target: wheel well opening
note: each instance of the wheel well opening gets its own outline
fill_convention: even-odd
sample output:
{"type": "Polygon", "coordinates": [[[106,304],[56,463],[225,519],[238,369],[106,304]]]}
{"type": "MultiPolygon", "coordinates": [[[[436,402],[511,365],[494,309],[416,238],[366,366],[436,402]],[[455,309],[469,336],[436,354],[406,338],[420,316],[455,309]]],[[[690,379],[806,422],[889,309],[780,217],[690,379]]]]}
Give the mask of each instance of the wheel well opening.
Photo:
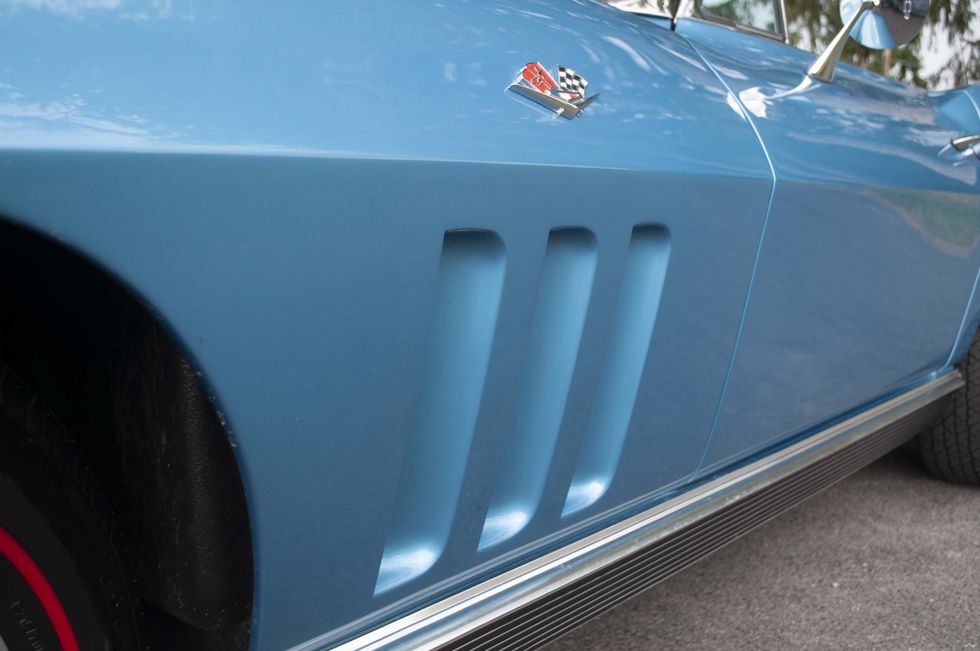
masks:
{"type": "Polygon", "coordinates": [[[160,320],[128,289],[88,259],[48,237],[0,219],[0,296],[5,304],[0,312],[0,359],[35,389],[68,429],[105,488],[125,538],[134,584],[147,610],[150,633],[163,647],[179,643],[182,648],[243,648],[247,643],[252,597],[252,546],[243,486],[230,442],[200,379],[160,320]]]}

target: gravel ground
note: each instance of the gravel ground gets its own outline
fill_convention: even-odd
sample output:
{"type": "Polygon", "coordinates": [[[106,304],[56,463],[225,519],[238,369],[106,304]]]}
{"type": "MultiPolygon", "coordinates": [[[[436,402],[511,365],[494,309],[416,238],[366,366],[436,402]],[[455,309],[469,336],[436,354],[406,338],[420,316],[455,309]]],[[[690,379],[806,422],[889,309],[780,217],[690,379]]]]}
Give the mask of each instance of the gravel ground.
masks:
{"type": "Polygon", "coordinates": [[[980,489],[944,483],[928,477],[914,453],[902,448],[690,568],[553,643],[546,651],[601,649],[980,649],[980,489]]]}

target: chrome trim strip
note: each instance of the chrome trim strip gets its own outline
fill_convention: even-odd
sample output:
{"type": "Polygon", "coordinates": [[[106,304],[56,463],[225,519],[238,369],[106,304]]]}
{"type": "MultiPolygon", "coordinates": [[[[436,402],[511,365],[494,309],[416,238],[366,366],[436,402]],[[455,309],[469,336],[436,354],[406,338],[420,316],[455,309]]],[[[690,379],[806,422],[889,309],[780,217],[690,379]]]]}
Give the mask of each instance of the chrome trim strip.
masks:
{"type": "Polygon", "coordinates": [[[601,0],[615,9],[629,13],[654,17],[666,18],[671,19],[670,10],[663,5],[669,4],[668,0],[626,0],[601,0]]]}
{"type": "MultiPolygon", "coordinates": [[[[433,649],[450,643],[502,617],[514,613],[564,587],[600,571],[648,546],[857,443],[917,412],[963,386],[962,375],[953,370],[795,444],[704,484],[686,493],[544,556],[381,627],[337,647],[345,651],[357,649],[433,649]]],[[[325,648],[327,635],[294,647],[293,651],[325,648]]]]}
{"type": "Polygon", "coordinates": [[[544,93],[532,88],[515,83],[510,85],[508,89],[554,111],[568,119],[574,118],[581,110],[587,106],[599,96],[598,93],[575,103],[565,101],[557,97],[544,93]]]}
{"type": "Polygon", "coordinates": [[[681,0],[677,10],[676,14],[672,19],[672,29],[676,29],[677,24],[679,19],[693,17],[694,13],[694,0],[681,0]]]}
{"type": "Polygon", "coordinates": [[[968,135],[960,137],[951,140],[951,145],[959,151],[965,151],[979,144],[980,144],[980,135],[968,135]]]}
{"type": "Polygon", "coordinates": [[[782,32],[782,40],[785,44],[789,44],[788,23],[788,18],[786,12],[786,5],[785,0],[779,0],[780,8],[782,32]]]}

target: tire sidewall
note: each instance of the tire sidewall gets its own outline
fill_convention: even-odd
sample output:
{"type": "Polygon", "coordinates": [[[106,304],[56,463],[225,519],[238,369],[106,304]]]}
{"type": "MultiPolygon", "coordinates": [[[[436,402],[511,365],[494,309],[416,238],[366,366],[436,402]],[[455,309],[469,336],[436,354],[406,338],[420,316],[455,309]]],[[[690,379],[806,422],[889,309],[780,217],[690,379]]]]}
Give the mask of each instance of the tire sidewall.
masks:
{"type": "MultiPolygon", "coordinates": [[[[102,527],[103,516],[93,503],[95,495],[83,487],[93,481],[79,457],[64,456],[65,446],[74,451],[70,441],[60,440],[50,433],[47,437],[39,436],[0,409],[0,524],[36,564],[53,590],[64,611],[80,649],[104,650],[130,648],[132,640],[128,627],[127,599],[116,554],[102,527]]],[[[5,629],[13,638],[4,640],[11,651],[36,650],[31,626],[23,620],[26,614],[39,631],[52,624],[43,610],[37,611],[37,603],[28,598],[20,600],[20,607],[33,606],[32,612],[19,612],[9,604],[5,629]],[[18,620],[18,628],[10,629],[10,617],[18,620]]]]}

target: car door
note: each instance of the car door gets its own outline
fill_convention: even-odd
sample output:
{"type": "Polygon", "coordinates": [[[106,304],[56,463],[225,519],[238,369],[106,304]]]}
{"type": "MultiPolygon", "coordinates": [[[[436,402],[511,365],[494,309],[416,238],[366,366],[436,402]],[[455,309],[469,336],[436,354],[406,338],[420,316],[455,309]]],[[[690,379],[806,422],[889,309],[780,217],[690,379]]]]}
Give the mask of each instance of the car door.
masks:
{"type": "MultiPolygon", "coordinates": [[[[334,475],[361,486],[359,508],[369,519],[337,506],[349,542],[337,551],[351,560],[336,567],[344,580],[354,564],[365,573],[350,591],[365,599],[357,603],[345,594],[334,612],[347,611],[350,618],[424,596],[539,551],[606,522],[687,482],[700,462],[727,372],[771,190],[771,172],[756,136],[717,78],[681,37],[599,4],[565,9],[545,4],[533,16],[515,1],[507,14],[454,7],[455,23],[482,35],[491,46],[476,53],[414,10],[403,10],[431,34],[432,53],[414,64],[425,70],[452,59],[459,69],[479,68],[491,89],[477,86],[472,104],[446,79],[416,122],[441,125],[444,136],[429,155],[444,159],[451,147],[491,148],[452,155],[455,160],[486,161],[489,154],[507,163],[490,167],[445,163],[436,174],[409,162],[401,174],[416,174],[423,189],[409,236],[386,245],[388,260],[382,267],[363,268],[358,250],[339,255],[381,287],[395,267],[412,279],[415,293],[376,303],[370,318],[351,310],[342,327],[374,334],[375,348],[356,352],[370,387],[382,376],[396,409],[370,409],[372,392],[356,405],[335,405],[351,425],[343,438],[346,460],[334,475]],[[572,120],[554,116],[506,86],[534,57],[542,60],[537,69],[573,65],[599,96],[572,120]],[[388,344],[383,324],[395,321],[412,329],[396,337],[411,346],[388,344]],[[479,106],[479,126],[464,118],[465,107],[479,106]],[[448,128],[458,129],[459,141],[449,141],[448,128]],[[399,374],[385,372],[399,358],[399,374]]],[[[377,195],[373,212],[387,219],[400,213],[392,195],[377,195]]]]}
{"type": "Polygon", "coordinates": [[[949,147],[952,138],[977,131],[977,114],[967,97],[958,91],[934,95],[852,66],[840,65],[831,84],[812,80],[805,73],[814,56],[761,33],[780,24],[777,7],[766,21],[766,2],[722,2],[701,8],[700,18],[679,19],[677,26],[732,91],[759,132],[774,167],[776,182],[760,255],[732,369],[703,471],[707,472],[774,443],[811,430],[904,388],[947,366],[980,264],[980,201],[977,158],[949,147]],[[756,22],[756,32],[738,27],[739,18],[756,22]],[[728,24],[720,24],[709,12],[721,13],[728,24]]]}

